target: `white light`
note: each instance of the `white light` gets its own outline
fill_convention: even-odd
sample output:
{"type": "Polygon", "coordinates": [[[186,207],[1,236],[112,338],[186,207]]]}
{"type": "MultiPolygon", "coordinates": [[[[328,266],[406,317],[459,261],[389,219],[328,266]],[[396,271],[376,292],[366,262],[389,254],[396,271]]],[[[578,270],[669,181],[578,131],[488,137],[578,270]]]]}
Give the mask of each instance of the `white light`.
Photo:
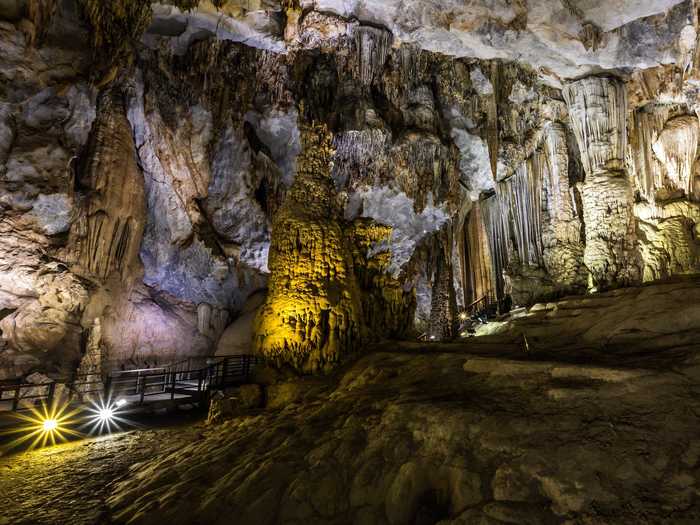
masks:
{"type": "Polygon", "coordinates": [[[120,408],[127,404],[127,401],[124,399],[120,399],[115,402],[116,407],[120,408]]]}
{"type": "Polygon", "coordinates": [[[111,408],[107,407],[105,408],[100,408],[99,413],[98,411],[99,418],[103,421],[110,421],[114,416],[113,410],[111,408]]]}
{"type": "Polygon", "coordinates": [[[58,425],[58,423],[56,419],[48,419],[43,421],[43,429],[45,432],[49,432],[57,429],[58,425]]]}

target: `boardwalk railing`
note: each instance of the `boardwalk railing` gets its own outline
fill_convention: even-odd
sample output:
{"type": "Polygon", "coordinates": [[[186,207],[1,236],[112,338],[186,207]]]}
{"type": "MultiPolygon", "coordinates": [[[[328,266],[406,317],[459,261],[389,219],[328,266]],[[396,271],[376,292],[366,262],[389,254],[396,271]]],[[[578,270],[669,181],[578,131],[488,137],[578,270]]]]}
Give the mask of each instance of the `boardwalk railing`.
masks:
{"type": "MultiPolygon", "coordinates": [[[[123,399],[130,404],[144,404],[153,401],[164,401],[197,402],[207,398],[211,391],[245,383],[250,380],[250,374],[258,363],[258,358],[250,355],[234,355],[209,358],[198,363],[196,359],[182,361],[166,367],[118,371],[112,371],[105,380],[94,374],[75,377],[71,384],[70,392],[66,391],[71,397],[117,399],[123,399]]],[[[42,403],[50,405],[55,401],[58,382],[53,381],[41,384],[24,383],[20,382],[0,384],[0,411],[17,411],[26,410],[42,403]]]]}

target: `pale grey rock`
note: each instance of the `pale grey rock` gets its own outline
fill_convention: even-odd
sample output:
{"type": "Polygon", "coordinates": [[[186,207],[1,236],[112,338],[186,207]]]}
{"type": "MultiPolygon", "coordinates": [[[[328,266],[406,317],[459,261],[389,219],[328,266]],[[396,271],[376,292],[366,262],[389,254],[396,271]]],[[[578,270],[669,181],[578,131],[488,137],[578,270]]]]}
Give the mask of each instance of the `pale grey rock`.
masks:
{"type": "Polygon", "coordinates": [[[182,12],[176,7],[157,4],[153,4],[154,17],[148,32],[155,35],[172,36],[171,46],[174,54],[183,55],[194,41],[210,37],[244,43],[245,45],[277,52],[283,52],[285,48],[282,38],[282,29],[278,17],[274,16],[274,11],[249,11],[240,19],[229,16],[223,12],[218,12],[209,6],[200,6],[190,11],[182,12]]]}
{"type": "Polygon", "coordinates": [[[49,236],[66,232],[70,229],[73,209],[73,200],[69,195],[62,193],[45,195],[41,193],[34,202],[30,215],[36,220],[42,233],[49,236]]]}
{"type": "Polygon", "coordinates": [[[480,68],[476,67],[470,71],[470,78],[473,86],[476,90],[479,95],[489,95],[493,94],[493,86],[490,81],[483,73],[480,68]]]}
{"type": "Polygon", "coordinates": [[[210,176],[207,154],[207,147],[210,135],[210,115],[202,108],[194,107],[189,110],[189,123],[179,128],[179,136],[171,134],[157,112],[145,113],[143,86],[139,81],[127,115],[134,130],[135,142],[143,170],[149,214],[141,249],[141,259],[144,265],[143,283],[195,304],[206,302],[226,309],[235,308],[244,300],[238,292],[238,277],[231,263],[224,257],[213,252],[211,247],[194,235],[194,225],[200,218],[192,204],[195,199],[205,197],[210,176]]]}
{"type": "Polygon", "coordinates": [[[212,223],[217,232],[228,241],[240,246],[240,260],[251,267],[267,273],[267,259],[270,243],[270,230],[269,219],[255,198],[255,193],[261,182],[261,174],[256,172],[251,158],[253,154],[240,132],[228,127],[222,134],[214,149],[211,168],[212,176],[208,191],[206,206],[212,218],[212,223]]]}
{"type": "Polygon", "coordinates": [[[243,307],[238,316],[223,332],[217,344],[216,355],[248,354],[252,354],[253,330],[253,325],[255,317],[260,307],[264,302],[266,293],[262,292],[257,292],[250,296],[243,307]]]}
{"type": "Polygon", "coordinates": [[[290,188],[293,182],[296,166],[296,158],[301,151],[300,133],[298,127],[298,114],[295,108],[287,111],[272,109],[262,114],[255,112],[248,112],[245,116],[245,120],[253,126],[259,139],[268,147],[274,160],[282,171],[284,184],[290,188]]]}
{"type": "Polygon", "coordinates": [[[434,205],[432,195],[428,195],[428,203],[420,213],[416,212],[413,199],[409,198],[405,193],[388,187],[361,188],[350,196],[345,218],[352,218],[359,212],[360,216],[372,218],[378,222],[392,227],[392,233],[388,245],[381,243],[372,249],[371,253],[377,253],[389,249],[391,253],[391,263],[388,271],[397,278],[403,267],[411,258],[418,243],[424,238],[440,229],[445,222],[449,220],[449,214],[445,208],[438,205],[434,205]]]}
{"type": "Polygon", "coordinates": [[[521,7],[504,0],[481,0],[467,4],[451,0],[370,2],[363,0],[316,0],[313,5],[316,10],[388,28],[399,41],[415,43],[425,49],[458,57],[517,59],[536,68],[545,68],[554,74],[543,74],[551,83],[558,84],[560,79],[577,77],[604,69],[644,68],[676,61],[677,35],[692,17],[689,2],[674,0],[641,0],[626,4],[615,4],[611,10],[609,2],[589,0],[581,6],[560,0],[531,0],[521,7]],[[586,49],[580,37],[584,23],[591,21],[603,30],[603,41],[597,49],[586,49]],[[516,24],[519,18],[525,22],[525,28],[516,24]],[[450,20],[449,26],[443,22],[448,13],[450,20]]]}
{"type": "Polygon", "coordinates": [[[462,178],[469,187],[469,198],[472,200],[477,200],[482,192],[493,190],[495,186],[495,182],[493,177],[488,148],[485,141],[481,138],[464,129],[453,127],[451,133],[453,139],[460,152],[460,160],[459,165],[462,178]]]}

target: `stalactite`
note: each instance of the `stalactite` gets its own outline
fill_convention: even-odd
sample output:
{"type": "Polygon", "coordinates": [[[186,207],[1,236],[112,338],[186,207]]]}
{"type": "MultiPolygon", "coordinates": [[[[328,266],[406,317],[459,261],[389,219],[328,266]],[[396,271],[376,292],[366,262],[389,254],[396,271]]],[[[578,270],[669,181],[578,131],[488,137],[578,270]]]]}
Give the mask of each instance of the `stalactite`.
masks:
{"type": "Polygon", "coordinates": [[[519,261],[523,264],[534,266],[540,265],[542,260],[542,251],[540,203],[541,183],[538,171],[533,169],[531,160],[520,165],[513,176],[497,185],[497,190],[501,195],[502,213],[511,215],[512,232],[519,261]]]}
{"type": "Polygon", "coordinates": [[[355,43],[357,51],[357,76],[364,86],[370,86],[376,77],[382,70],[386,61],[391,45],[392,34],[386,30],[368,26],[359,26],[355,32],[355,43]]]}
{"type": "Polygon", "coordinates": [[[584,262],[589,271],[590,287],[606,287],[636,282],[639,277],[638,255],[635,246],[635,232],[632,208],[632,193],[631,186],[624,169],[627,130],[626,125],[626,92],[623,84],[615,79],[600,77],[589,77],[569,83],[562,92],[569,109],[571,123],[579,148],[586,176],[582,191],[583,210],[586,235],[584,262]]]}
{"type": "Polygon", "coordinates": [[[446,201],[449,206],[456,207],[459,199],[459,192],[458,188],[459,172],[451,150],[433,136],[416,133],[410,133],[404,136],[400,144],[396,145],[391,149],[390,158],[394,172],[394,178],[398,183],[401,190],[414,200],[416,212],[423,210],[427,203],[429,194],[441,201],[446,201]]]}
{"type": "Polygon", "coordinates": [[[222,333],[228,320],[228,312],[224,309],[218,308],[208,303],[200,303],[197,307],[197,325],[199,333],[213,339],[222,333]]]}
{"type": "Polygon", "coordinates": [[[618,171],[623,169],[626,150],[627,127],[626,126],[627,112],[626,93],[624,84],[615,79],[600,77],[588,77],[571,83],[565,87],[562,93],[568,106],[571,119],[571,125],[580,148],[582,164],[587,175],[602,172],[618,171]]]}
{"type": "Polygon", "coordinates": [[[481,209],[483,202],[476,202],[469,214],[463,231],[464,237],[462,244],[463,258],[465,262],[462,266],[463,272],[462,278],[464,283],[465,295],[464,303],[468,305],[485,297],[492,299],[497,297],[489,248],[489,239],[485,227],[481,209]]]}
{"type": "Polygon", "coordinates": [[[487,235],[491,261],[495,283],[495,287],[496,295],[499,300],[504,297],[504,271],[507,267],[508,263],[509,242],[508,235],[509,229],[507,216],[503,211],[502,199],[499,193],[482,201],[480,207],[485,228],[487,235]]]}
{"type": "Polygon", "coordinates": [[[80,183],[90,190],[84,206],[84,214],[74,227],[73,233],[80,269],[104,281],[114,272],[121,274],[122,278],[126,278],[130,268],[138,263],[138,254],[145,222],[145,202],[143,177],[137,164],[131,131],[120,95],[114,92],[104,92],[100,98],[98,114],[90,141],[89,160],[80,183]]]}
{"type": "Polygon", "coordinates": [[[688,198],[692,198],[694,177],[693,167],[697,156],[699,127],[697,117],[681,116],[667,121],[653,146],[654,153],[665,166],[671,188],[683,191],[688,198]]]}
{"type": "Polygon", "coordinates": [[[387,156],[392,139],[389,131],[378,129],[369,129],[367,130],[352,130],[339,133],[334,137],[335,153],[333,167],[333,178],[338,188],[344,188],[351,180],[357,183],[361,181],[371,185],[381,182],[377,179],[381,174],[380,170],[388,163],[387,156]]]}
{"type": "Polygon", "coordinates": [[[501,94],[501,65],[495,60],[491,65],[491,82],[493,89],[486,107],[487,116],[486,135],[492,173],[494,180],[498,180],[498,175],[497,170],[500,140],[499,139],[499,118],[498,111],[501,94]]]}
{"type": "Polygon", "coordinates": [[[651,104],[634,112],[632,120],[632,127],[629,134],[632,153],[636,186],[641,195],[649,202],[655,202],[655,190],[663,186],[663,169],[653,151],[653,147],[668,118],[672,108],[668,105],[651,104]]]}

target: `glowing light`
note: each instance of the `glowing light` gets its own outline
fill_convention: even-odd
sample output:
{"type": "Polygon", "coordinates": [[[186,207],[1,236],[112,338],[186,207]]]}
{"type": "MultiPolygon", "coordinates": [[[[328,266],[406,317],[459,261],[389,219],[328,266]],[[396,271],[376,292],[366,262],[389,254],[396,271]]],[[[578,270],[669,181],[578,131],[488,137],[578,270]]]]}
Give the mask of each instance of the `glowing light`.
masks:
{"type": "Polygon", "coordinates": [[[133,424],[121,416],[123,411],[119,410],[127,404],[126,400],[120,399],[113,403],[111,399],[91,401],[91,405],[88,409],[89,414],[87,417],[87,421],[84,426],[87,427],[90,434],[99,434],[110,433],[123,430],[120,424],[133,424]]]}
{"type": "Polygon", "coordinates": [[[17,437],[7,443],[6,447],[10,449],[24,445],[31,449],[67,441],[69,437],[82,437],[82,434],[70,428],[77,423],[76,416],[80,410],[74,408],[70,411],[68,403],[56,403],[49,407],[45,404],[31,407],[25,412],[19,412],[12,415],[20,424],[3,432],[2,435],[16,435],[17,437]]]}
{"type": "Polygon", "coordinates": [[[44,432],[50,432],[58,429],[58,421],[54,419],[47,419],[43,421],[42,427],[44,432]]]}
{"type": "Polygon", "coordinates": [[[459,319],[463,321],[468,319],[468,316],[466,312],[460,312],[459,315],[459,319]]]}

